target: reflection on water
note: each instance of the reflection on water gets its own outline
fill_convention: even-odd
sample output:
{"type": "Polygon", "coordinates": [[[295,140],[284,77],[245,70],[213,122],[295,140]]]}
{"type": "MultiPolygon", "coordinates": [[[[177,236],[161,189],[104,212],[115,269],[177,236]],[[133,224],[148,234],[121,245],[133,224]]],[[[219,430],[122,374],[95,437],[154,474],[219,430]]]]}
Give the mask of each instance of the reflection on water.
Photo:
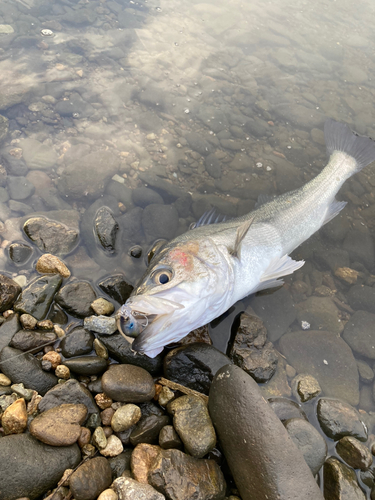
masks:
{"type": "MultiPolygon", "coordinates": [[[[364,1],[360,9],[350,1],[280,2],[215,2],[91,0],[3,0],[0,4],[0,130],[1,152],[0,181],[0,268],[24,284],[35,277],[34,265],[38,252],[37,248],[26,265],[16,266],[9,258],[9,243],[28,241],[21,230],[23,222],[32,214],[42,214],[79,232],[79,242],[62,256],[75,277],[91,280],[93,284],[106,275],[123,272],[134,284],[146,267],[145,259],[132,257],[130,250],[136,244],[141,246],[145,256],[155,239],[170,239],[186,230],[211,206],[232,217],[250,212],[260,194],[279,194],[300,186],[319,172],[326,160],[322,127],[327,116],[348,123],[356,132],[375,137],[373,101],[375,96],[372,26],[375,18],[373,4],[364,1]],[[115,252],[103,251],[94,230],[99,207],[106,205],[117,224],[115,252]]],[[[356,356],[371,365],[375,356],[349,340],[344,327],[358,309],[375,313],[370,296],[374,282],[373,226],[375,173],[369,167],[346,182],[338,198],[349,202],[343,213],[295,252],[307,262],[280,292],[252,299],[251,308],[264,320],[271,340],[276,343],[287,331],[326,330],[345,337],[356,356]]],[[[375,411],[375,404],[365,384],[360,393],[356,381],[350,401],[366,411],[375,411]]],[[[293,352],[289,337],[280,344],[290,364],[318,363],[313,350],[306,352],[306,360],[293,352]]],[[[346,389],[340,369],[332,368],[333,386],[346,389]]],[[[291,343],[304,345],[307,339],[297,335],[291,343]]],[[[368,326],[368,338],[375,334],[368,326]]]]}

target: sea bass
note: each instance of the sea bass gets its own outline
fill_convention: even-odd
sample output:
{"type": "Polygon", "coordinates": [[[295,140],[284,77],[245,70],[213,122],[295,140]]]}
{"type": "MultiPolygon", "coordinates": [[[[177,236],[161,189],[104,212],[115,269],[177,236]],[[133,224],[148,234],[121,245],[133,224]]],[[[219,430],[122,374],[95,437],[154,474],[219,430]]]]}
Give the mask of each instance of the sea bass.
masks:
{"type": "Polygon", "coordinates": [[[329,162],[319,175],[299,189],[281,195],[263,204],[249,214],[224,222],[196,227],[172,240],[164,246],[153,256],[145,273],[127,301],[118,311],[118,324],[120,332],[129,334],[129,321],[136,321],[134,331],[136,336],[132,344],[132,350],[154,357],[169,343],[178,341],[191,331],[215,319],[239,300],[252,293],[281,285],[281,277],[291,274],[303,265],[305,261],[294,261],[289,254],[341,211],[347,203],[335,200],[335,196],[345,180],[375,160],[375,142],[368,138],[356,136],[347,125],[328,120],[324,128],[327,150],[330,155],[329,162]]]}

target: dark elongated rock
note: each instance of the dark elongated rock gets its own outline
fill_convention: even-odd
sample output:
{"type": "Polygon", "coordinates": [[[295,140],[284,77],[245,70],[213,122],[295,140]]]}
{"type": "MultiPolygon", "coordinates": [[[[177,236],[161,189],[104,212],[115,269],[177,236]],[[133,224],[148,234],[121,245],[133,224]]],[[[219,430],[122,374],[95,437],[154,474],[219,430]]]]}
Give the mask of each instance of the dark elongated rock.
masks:
{"type": "Polygon", "coordinates": [[[346,436],[352,436],[361,441],[366,441],[368,436],[368,431],[361,418],[361,415],[358,410],[345,402],[335,399],[325,398],[321,398],[318,403],[317,408],[317,414],[319,422],[325,434],[332,439],[338,440],[346,436]]]}
{"type": "Polygon", "coordinates": [[[41,362],[32,355],[10,347],[4,347],[0,353],[0,362],[2,372],[6,375],[16,384],[23,383],[25,387],[36,391],[43,395],[50,389],[57,384],[57,377],[51,373],[44,371],[41,366],[41,362]]]}
{"type": "Polygon", "coordinates": [[[44,319],[52,302],[54,296],[61,286],[62,278],[60,275],[51,275],[49,276],[42,276],[36,279],[24,288],[14,305],[14,309],[22,313],[30,314],[39,320],[44,319]]]}
{"type": "Polygon", "coordinates": [[[296,447],[284,427],[263,396],[256,382],[239,367],[232,365],[226,365],[218,371],[211,386],[209,397],[209,411],[237,487],[243,500],[252,500],[260,498],[268,498],[268,500],[322,500],[322,495],[301,453],[296,447]]]}
{"type": "Polygon", "coordinates": [[[20,330],[21,326],[19,320],[19,314],[14,314],[8,318],[0,327],[0,351],[9,344],[14,334],[20,330]]]}
{"type": "Polygon", "coordinates": [[[69,483],[70,488],[76,500],[94,500],[103,491],[110,486],[112,479],[112,473],[111,468],[107,460],[103,457],[96,457],[84,463],[70,476],[69,483]]]}
{"type": "Polygon", "coordinates": [[[81,357],[72,358],[65,360],[63,364],[68,367],[72,371],[81,375],[95,375],[103,372],[107,367],[107,360],[98,356],[79,356],[81,357]]]}
{"type": "Polygon", "coordinates": [[[155,444],[158,442],[158,436],[160,431],[164,426],[169,424],[170,420],[167,415],[149,415],[148,417],[142,418],[132,431],[130,435],[130,441],[133,446],[135,446],[140,443],[144,443],[155,444]]]}
{"type": "Polygon", "coordinates": [[[223,366],[232,362],[225,354],[210,345],[199,343],[194,343],[184,346],[178,347],[169,352],[164,359],[164,376],[169,379],[195,390],[208,394],[211,383],[217,371],[223,366]]]}
{"type": "Polygon", "coordinates": [[[294,418],[302,418],[308,420],[306,415],[298,403],[297,403],[292,400],[285,398],[269,398],[268,401],[271,407],[278,417],[283,423],[287,420],[294,418]]]}
{"type": "Polygon", "coordinates": [[[26,497],[32,500],[41,496],[58,482],[67,468],[73,468],[77,466],[81,459],[80,449],[76,444],[65,447],[56,447],[47,445],[37,440],[29,434],[14,434],[1,438],[0,443],[0,496],[2,500],[15,500],[22,497],[26,497]]]}
{"type": "Polygon", "coordinates": [[[0,273],[0,312],[3,312],[11,308],[17,297],[21,291],[21,287],[14,281],[5,275],[0,273]]]}
{"type": "Polygon", "coordinates": [[[20,330],[13,336],[9,345],[14,348],[19,349],[22,351],[34,352],[35,353],[42,349],[46,344],[51,345],[53,344],[57,337],[54,332],[48,332],[36,330],[20,330]]]}

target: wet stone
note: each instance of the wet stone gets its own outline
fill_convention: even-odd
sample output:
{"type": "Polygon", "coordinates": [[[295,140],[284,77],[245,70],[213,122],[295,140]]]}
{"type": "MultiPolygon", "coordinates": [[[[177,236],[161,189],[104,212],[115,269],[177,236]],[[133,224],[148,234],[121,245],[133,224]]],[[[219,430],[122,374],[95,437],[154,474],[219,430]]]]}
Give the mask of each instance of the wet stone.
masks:
{"type": "Polygon", "coordinates": [[[98,497],[98,500],[118,500],[118,498],[119,498],[117,494],[114,490],[109,488],[109,489],[104,490],[98,497]]]}
{"type": "Polygon", "coordinates": [[[226,459],[233,475],[234,480],[242,498],[279,498],[281,485],[283,496],[289,500],[322,500],[322,496],[309,468],[282,424],[264,397],[257,383],[246,373],[235,365],[227,365],[218,371],[210,389],[208,408],[226,459]],[[292,476],[289,470],[293,470],[292,476]]]}
{"type": "Polygon", "coordinates": [[[375,314],[375,290],[373,287],[362,285],[355,285],[350,288],[347,297],[350,306],[355,310],[365,310],[375,314]]]}
{"type": "Polygon", "coordinates": [[[0,326],[0,352],[3,347],[8,346],[14,334],[21,329],[19,318],[19,314],[13,314],[4,322],[0,326]]]}
{"type": "Polygon", "coordinates": [[[240,318],[240,324],[237,331],[230,354],[230,356],[234,363],[248,373],[259,383],[264,383],[271,379],[275,372],[278,361],[278,357],[272,343],[267,341],[267,332],[262,322],[259,318],[243,313],[240,318]]]}
{"type": "Polygon", "coordinates": [[[24,200],[28,198],[35,193],[35,187],[26,177],[20,176],[12,176],[8,175],[7,180],[7,186],[10,198],[14,200],[24,200]]]}
{"type": "Polygon", "coordinates": [[[179,223],[179,218],[177,210],[171,205],[151,204],[144,209],[142,215],[142,225],[147,241],[153,241],[158,238],[164,238],[170,241],[175,236],[179,223]]]}
{"type": "Polygon", "coordinates": [[[0,386],[10,386],[11,384],[11,380],[5,375],[1,373],[0,374],[0,386]]]}
{"type": "Polygon", "coordinates": [[[0,273],[0,312],[3,312],[11,308],[22,289],[17,283],[5,275],[0,273]]]}
{"type": "Polygon", "coordinates": [[[43,395],[50,389],[57,384],[57,379],[53,374],[43,371],[40,361],[32,355],[10,347],[4,347],[0,354],[0,360],[2,372],[10,378],[13,383],[23,383],[25,387],[35,390],[42,395],[43,395]]]}
{"type": "Polygon", "coordinates": [[[132,404],[128,404],[123,406],[116,410],[111,420],[110,424],[114,432],[122,432],[130,428],[134,425],[140,420],[141,416],[141,412],[140,408],[136,405],[132,404]]]}
{"type": "Polygon", "coordinates": [[[352,349],[355,352],[367,358],[375,359],[375,331],[373,327],[375,320],[375,314],[361,310],[354,313],[346,324],[342,337],[352,349]]]}
{"type": "Polygon", "coordinates": [[[55,447],[47,445],[37,440],[29,434],[25,433],[16,435],[6,436],[0,440],[0,490],[3,498],[13,500],[24,497],[33,500],[40,497],[50,489],[54,488],[66,469],[76,467],[81,459],[81,454],[77,445],[66,447],[55,447]]]}
{"type": "Polygon", "coordinates": [[[117,331],[116,317],[109,317],[102,315],[98,316],[89,316],[84,319],[84,325],[88,330],[105,335],[111,335],[117,331]]]}
{"type": "Polygon", "coordinates": [[[60,342],[60,346],[62,353],[65,357],[70,358],[74,356],[79,356],[90,353],[93,348],[94,335],[86,329],[81,327],[76,327],[68,333],[66,335],[60,342]]]}
{"type": "Polygon", "coordinates": [[[143,443],[156,444],[158,441],[159,432],[165,425],[169,424],[170,420],[168,416],[164,415],[150,415],[142,418],[135,427],[132,431],[130,435],[130,442],[134,447],[138,444],[143,443]]]}
{"type": "Polygon", "coordinates": [[[174,399],[175,395],[173,391],[167,387],[165,386],[164,385],[161,389],[161,390],[158,397],[158,402],[161,406],[165,407],[168,403],[174,399]]]}
{"type": "Polygon", "coordinates": [[[78,231],[54,220],[50,220],[43,217],[34,217],[27,220],[22,228],[26,234],[38,247],[41,251],[55,255],[63,255],[68,253],[76,246],[78,239],[78,231]]]}
{"type": "Polygon", "coordinates": [[[4,430],[4,435],[14,434],[18,434],[22,433],[26,430],[27,426],[27,420],[28,416],[27,414],[25,401],[22,397],[6,408],[1,418],[1,423],[4,430]]]}
{"type": "Polygon", "coordinates": [[[12,384],[11,388],[13,392],[14,393],[15,393],[21,398],[25,399],[25,401],[30,401],[36,392],[30,389],[26,389],[23,384],[12,384]]]}
{"type": "Polygon", "coordinates": [[[111,315],[114,311],[114,309],[115,309],[113,304],[107,300],[103,298],[97,298],[91,305],[92,308],[97,315],[103,315],[107,316],[111,315]]]}
{"type": "Polygon", "coordinates": [[[55,300],[62,308],[74,317],[84,317],[92,315],[91,303],[96,299],[96,294],[90,283],[83,281],[74,281],[62,287],[58,294],[56,295],[55,300]]]}
{"type": "Polygon", "coordinates": [[[14,305],[15,310],[24,313],[32,315],[39,320],[44,319],[48,312],[49,308],[56,293],[60,288],[62,281],[61,275],[52,275],[50,276],[44,276],[37,278],[24,288],[14,305]]]}
{"type": "Polygon", "coordinates": [[[71,274],[69,270],[63,262],[57,257],[53,255],[49,254],[43,254],[38,260],[36,264],[36,269],[39,273],[44,274],[58,274],[65,278],[69,278],[71,274]]]}
{"type": "Polygon", "coordinates": [[[211,383],[217,371],[223,366],[232,362],[229,358],[211,345],[195,343],[179,347],[172,350],[164,357],[164,376],[168,379],[205,394],[208,394],[211,383]]]}
{"type": "Polygon", "coordinates": [[[64,361],[63,364],[68,367],[70,371],[76,373],[80,375],[96,375],[102,373],[107,367],[107,361],[103,358],[96,356],[79,356],[81,357],[71,358],[64,361]]]}
{"type": "Polygon", "coordinates": [[[22,351],[29,351],[35,353],[39,351],[48,343],[52,345],[57,338],[56,334],[53,332],[48,332],[36,330],[20,330],[13,336],[9,346],[18,349],[22,351]]]}
{"type": "Polygon", "coordinates": [[[306,414],[302,409],[299,404],[292,400],[285,398],[269,398],[268,401],[272,409],[283,423],[290,419],[296,418],[300,418],[308,420],[306,414]]]}
{"type": "Polygon", "coordinates": [[[173,414],[173,425],[185,446],[185,450],[191,455],[197,458],[201,458],[214,448],[216,441],[216,435],[206,405],[200,397],[193,395],[187,395],[176,399],[168,405],[168,411],[173,414]]]}
{"type": "Polygon", "coordinates": [[[133,479],[125,477],[119,477],[113,482],[112,487],[118,496],[119,500],[165,500],[165,496],[157,491],[153,487],[148,484],[143,484],[138,482],[133,479]]]}
{"type": "Polygon", "coordinates": [[[95,402],[93,397],[88,389],[81,384],[77,380],[71,379],[61,384],[57,385],[47,392],[40,402],[38,407],[40,412],[43,412],[62,404],[83,404],[88,410],[88,415],[99,415],[99,409],[95,402]]]}
{"type": "Polygon", "coordinates": [[[360,469],[364,471],[370,467],[372,463],[372,456],[370,450],[362,443],[356,439],[350,436],[346,436],[339,440],[336,446],[336,451],[339,455],[347,464],[355,469],[360,469]]]}
{"type": "Polygon", "coordinates": [[[357,365],[351,349],[346,342],[333,333],[321,331],[303,331],[299,332],[286,333],[280,340],[279,347],[281,352],[287,359],[288,363],[292,366],[300,373],[312,375],[318,382],[321,387],[324,394],[333,397],[337,397],[353,405],[357,405],[359,401],[359,379],[357,365]]]}
{"type": "Polygon", "coordinates": [[[29,429],[31,434],[40,441],[53,446],[68,446],[76,442],[80,436],[81,432],[81,426],[85,421],[87,414],[87,408],[82,404],[62,404],[42,413],[32,420],[29,429]]]}
{"type": "Polygon", "coordinates": [[[114,217],[110,209],[106,206],[99,208],[96,214],[94,222],[94,226],[97,237],[99,242],[104,250],[110,254],[115,252],[116,238],[119,226],[114,217]]]}
{"type": "Polygon", "coordinates": [[[145,369],[152,374],[159,374],[162,366],[163,352],[154,358],[153,359],[138,353],[134,353],[131,348],[131,344],[119,333],[115,333],[109,336],[107,335],[99,335],[100,340],[107,349],[109,353],[113,358],[121,363],[135,365],[145,369]]]}
{"type": "Polygon", "coordinates": [[[172,500],[187,500],[193,498],[201,500],[224,500],[226,487],[224,477],[218,465],[212,460],[197,459],[189,456],[178,450],[161,450],[153,462],[148,472],[148,481],[152,486],[172,500]],[[178,489],[174,488],[178,483],[178,489]]]}
{"type": "Polygon", "coordinates": [[[303,403],[308,401],[319,395],[321,393],[321,389],[318,382],[315,378],[310,375],[299,375],[293,380],[292,384],[295,385],[298,395],[303,403]]]}
{"type": "Polygon", "coordinates": [[[19,146],[22,148],[23,158],[29,168],[35,170],[48,170],[56,164],[57,160],[57,155],[55,151],[50,147],[43,144],[37,140],[28,138],[21,141],[19,146]]]}
{"type": "Polygon", "coordinates": [[[366,496],[360,488],[354,470],[342,463],[336,457],[331,457],[324,463],[324,497],[327,499],[343,499],[347,498],[351,500],[365,500],[366,496]]]}
{"type": "Polygon", "coordinates": [[[103,457],[95,457],[81,465],[69,478],[69,486],[73,495],[76,500],[95,500],[100,493],[110,486],[112,482],[112,472],[108,461],[103,457]]]}
{"type": "Polygon", "coordinates": [[[111,276],[103,280],[98,283],[99,288],[104,292],[110,297],[116,301],[121,304],[125,303],[128,298],[133,290],[133,286],[129,283],[127,281],[123,275],[120,274],[111,276]]]}
{"type": "Polygon", "coordinates": [[[315,476],[323,465],[326,458],[328,449],[325,440],[319,432],[308,422],[304,419],[294,418],[283,423],[290,436],[297,447],[301,452],[313,475],[315,476]]]}
{"type": "Polygon", "coordinates": [[[359,412],[352,406],[342,401],[333,399],[321,398],[318,403],[317,410],[317,414],[319,422],[325,434],[332,439],[337,440],[347,436],[351,436],[361,441],[367,441],[367,431],[361,419],[359,412]]]}

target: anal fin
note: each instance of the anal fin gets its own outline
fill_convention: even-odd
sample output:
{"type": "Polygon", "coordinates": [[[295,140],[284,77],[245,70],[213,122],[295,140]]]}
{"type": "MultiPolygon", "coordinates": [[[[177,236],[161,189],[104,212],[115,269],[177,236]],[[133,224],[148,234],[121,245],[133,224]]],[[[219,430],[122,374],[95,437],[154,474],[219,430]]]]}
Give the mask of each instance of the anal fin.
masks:
{"type": "Polygon", "coordinates": [[[346,206],[347,202],[343,201],[339,201],[335,199],[334,199],[332,203],[329,206],[323,222],[323,225],[329,222],[330,221],[339,214],[340,211],[346,206]]]}
{"type": "MultiPolygon", "coordinates": [[[[260,280],[260,286],[266,282],[275,282],[279,278],[291,274],[300,268],[304,265],[305,261],[297,261],[293,260],[290,256],[285,255],[280,258],[273,259],[266,270],[263,274],[260,280]]],[[[268,286],[265,288],[269,288],[272,286],[268,286]]],[[[260,289],[265,289],[263,288],[257,288],[260,289]]]]}
{"type": "Polygon", "coordinates": [[[256,288],[255,292],[257,292],[273,288],[277,288],[283,285],[284,283],[285,282],[281,279],[271,279],[269,280],[263,281],[259,283],[258,287],[256,288]]]}

